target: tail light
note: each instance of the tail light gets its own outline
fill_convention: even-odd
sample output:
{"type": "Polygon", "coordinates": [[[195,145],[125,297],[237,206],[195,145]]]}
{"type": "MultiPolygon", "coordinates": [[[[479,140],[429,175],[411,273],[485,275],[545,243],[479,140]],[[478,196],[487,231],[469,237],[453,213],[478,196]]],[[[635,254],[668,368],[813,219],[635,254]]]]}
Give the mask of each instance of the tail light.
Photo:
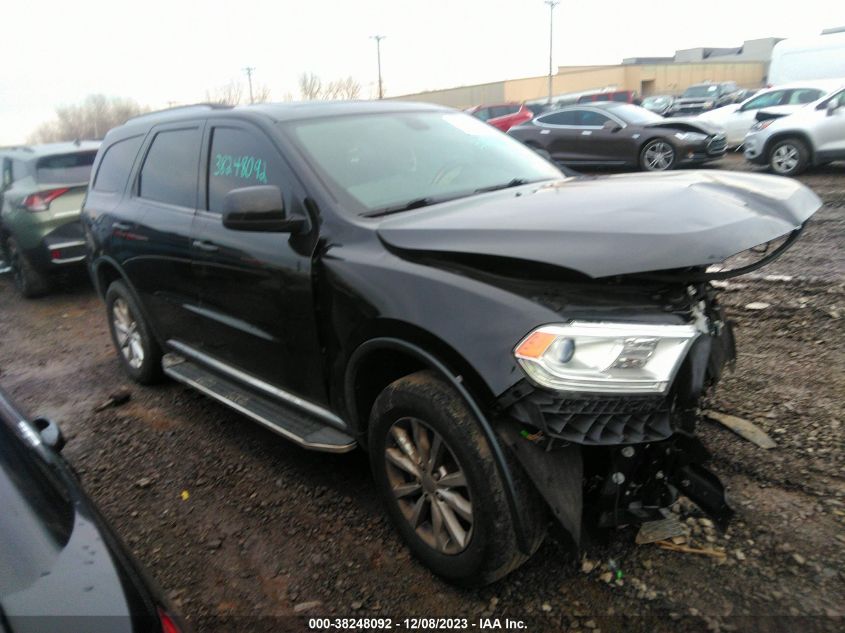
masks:
{"type": "Polygon", "coordinates": [[[23,200],[22,206],[28,210],[34,212],[41,211],[45,211],[49,209],[51,202],[71,190],[67,187],[43,191],[29,195],[23,200]]]}
{"type": "Polygon", "coordinates": [[[182,633],[179,627],[172,616],[169,615],[163,608],[159,607],[158,609],[158,613],[161,625],[161,629],[162,633],[182,633]]]}

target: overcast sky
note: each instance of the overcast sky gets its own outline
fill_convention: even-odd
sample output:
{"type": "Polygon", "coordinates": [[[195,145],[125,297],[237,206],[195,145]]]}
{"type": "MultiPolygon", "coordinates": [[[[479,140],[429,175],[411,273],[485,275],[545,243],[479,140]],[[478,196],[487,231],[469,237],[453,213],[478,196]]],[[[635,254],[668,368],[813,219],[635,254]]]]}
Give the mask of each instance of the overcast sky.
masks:
{"type": "MultiPolygon", "coordinates": [[[[375,43],[368,36],[383,33],[382,64],[386,93],[390,95],[503,79],[546,74],[548,67],[548,7],[540,0],[235,0],[222,1],[152,0],[26,0],[4,3],[0,33],[0,144],[22,142],[40,122],[50,119],[56,105],[75,103],[91,93],[128,97],[153,108],[204,100],[207,91],[243,78],[242,67],[254,66],[256,81],[267,85],[278,99],[288,92],[298,97],[297,79],[301,72],[313,72],[325,81],[350,75],[362,83],[362,97],[372,96],[377,75],[375,43]]],[[[555,12],[554,65],[616,64],[624,57],[670,55],[677,49],[699,46],[739,46],[744,39],[772,36],[786,37],[818,34],[822,28],[845,25],[845,0],[794,0],[604,1],[563,0],[555,12]]]]}

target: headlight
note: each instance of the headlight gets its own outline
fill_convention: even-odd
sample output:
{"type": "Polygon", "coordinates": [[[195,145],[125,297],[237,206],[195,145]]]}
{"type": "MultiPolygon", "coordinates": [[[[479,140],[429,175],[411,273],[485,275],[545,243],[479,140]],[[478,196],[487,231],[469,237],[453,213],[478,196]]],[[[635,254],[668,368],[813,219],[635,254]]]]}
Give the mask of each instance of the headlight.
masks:
{"type": "Polygon", "coordinates": [[[777,119],[771,118],[773,119],[767,119],[762,121],[758,121],[754,123],[751,127],[749,131],[754,132],[760,131],[765,129],[777,119]]]}
{"type": "Polygon", "coordinates": [[[674,136],[678,139],[682,141],[700,142],[706,140],[707,136],[706,134],[691,132],[677,132],[674,136]]]}
{"type": "Polygon", "coordinates": [[[542,326],[533,331],[516,346],[514,355],[530,379],[539,386],[559,391],[611,393],[666,393],[688,349],[700,332],[694,325],[657,325],[574,321],[568,324],[542,326]]]}

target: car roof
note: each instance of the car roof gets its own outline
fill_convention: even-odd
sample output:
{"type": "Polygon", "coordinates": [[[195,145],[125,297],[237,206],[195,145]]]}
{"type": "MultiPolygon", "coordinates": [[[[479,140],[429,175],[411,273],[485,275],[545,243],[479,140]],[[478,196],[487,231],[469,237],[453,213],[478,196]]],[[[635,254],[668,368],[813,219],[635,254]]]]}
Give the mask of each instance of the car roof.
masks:
{"type": "Polygon", "coordinates": [[[837,79],[815,80],[797,81],[779,84],[761,90],[761,92],[768,92],[774,90],[789,89],[812,88],[827,90],[829,92],[834,91],[845,85],[845,78],[839,78],[837,79]]]}
{"type": "Polygon", "coordinates": [[[235,115],[242,114],[266,118],[273,122],[319,118],[343,115],[432,111],[454,112],[454,109],[427,103],[377,100],[379,101],[355,101],[297,102],[261,104],[238,106],[230,106],[215,104],[200,104],[178,107],[140,115],[129,120],[125,125],[132,126],[139,124],[149,125],[166,122],[195,118],[199,115],[213,114],[217,116],[229,114],[235,115]]]}
{"type": "MultiPolygon", "coordinates": [[[[569,104],[555,109],[554,112],[568,110],[589,108],[593,109],[610,110],[626,106],[632,106],[634,105],[626,102],[602,101],[597,101],[595,102],[586,102],[575,104],[569,104]]],[[[549,114],[552,112],[547,112],[545,114],[549,114]]]]}
{"type": "Polygon", "coordinates": [[[30,145],[23,145],[4,147],[0,147],[0,155],[27,161],[46,156],[88,151],[95,151],[100,147],[101,141],[83,140],[78,141],[30,145]]]}

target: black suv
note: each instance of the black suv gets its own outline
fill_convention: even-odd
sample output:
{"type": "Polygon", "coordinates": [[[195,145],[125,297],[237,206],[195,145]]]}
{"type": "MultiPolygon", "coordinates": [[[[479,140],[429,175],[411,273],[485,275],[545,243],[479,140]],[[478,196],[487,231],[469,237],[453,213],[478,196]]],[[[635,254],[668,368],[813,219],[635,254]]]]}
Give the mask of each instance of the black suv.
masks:
{"type": "Polygon", "coordinates": [[[305,448],[341,453],[361,446],[369,453],[376,486],[393,523],[416,555],[438,574],[465,584],[489,583],[514,569],[537,549],[553,516],[578,543],[582,524],[609,527],[656,519],[681,491],[722,522],[730,515],[719,481],[700,465],[708,455],[693,435],[700,398],[733,356],[733,337],[708,280],[756,268],[788,246],[821,202],[800,183],[771,176],[710,171],[589,178],[567,177],[535,152],[466,114],[432,105],[362,102],[235,107],[197,106],[145,115],[109,132],[96,159],[83,214],[92,277],[106,302],[111,334],[126,372],[142,384],[166,374],[217,399],[305,448]],[[761,261],[715,274],[706,269],[739,252],[790,235],[761,261]]]}
{"type": "Polygon", "coordinates": [[[726,82],[716,83],[706,82],[688,87],[680,97],[676,98],[667,111],[667,116],[692,116],[737,102],[740,96],[740,91],[735,82],[726,82]]]}

